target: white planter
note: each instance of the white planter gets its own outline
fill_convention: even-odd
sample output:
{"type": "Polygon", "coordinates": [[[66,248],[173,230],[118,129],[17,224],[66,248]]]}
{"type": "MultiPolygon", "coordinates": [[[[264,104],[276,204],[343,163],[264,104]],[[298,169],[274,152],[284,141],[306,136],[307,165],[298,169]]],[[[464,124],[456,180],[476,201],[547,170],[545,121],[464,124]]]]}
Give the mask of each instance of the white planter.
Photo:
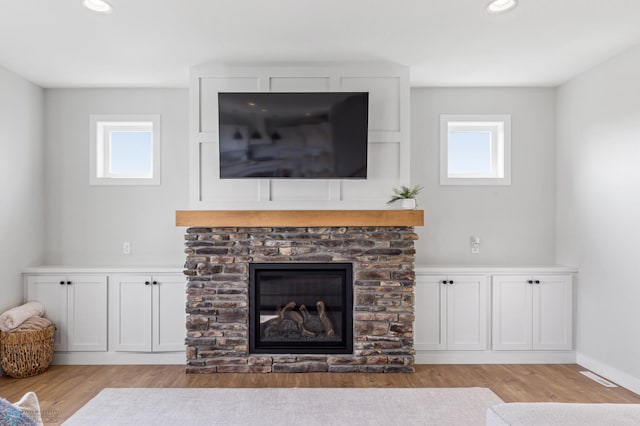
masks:
{"type": "Polygon", "coordinates": [[[412,198],[408,199],[402,199],[401,202],[401,208],[404,209],[415,209],[416,207],[416,200],[412,198]]]}

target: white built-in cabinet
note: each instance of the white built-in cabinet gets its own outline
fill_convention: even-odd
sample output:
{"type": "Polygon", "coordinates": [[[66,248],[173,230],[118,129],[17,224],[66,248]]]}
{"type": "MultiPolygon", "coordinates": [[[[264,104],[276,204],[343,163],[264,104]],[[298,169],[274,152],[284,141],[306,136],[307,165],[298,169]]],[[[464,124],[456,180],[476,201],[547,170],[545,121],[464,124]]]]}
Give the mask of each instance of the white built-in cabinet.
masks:
{"type": "Polygon", "coordinates": [[[572,276],[568,274],[556,275],[532,275],[519,274],[515,275],[497,275],[492,278],[493,313],[492,328],[492,349],[497,350],[568,350],[572,349],[573,308],[572,276]]]}
{"type": "Polygon", "coordinates": [[[578,271],[574,268],[561,266],[511,267],[453,266],[416,266],[414,342],[417,364],[446,363],[463,364],[494,363],[576,363],[576,356],[573,339],[575,294],[574,287],[578,271]]]}
{"type": "Polygon", "coordinates": [[[154,275],[134,274],[132,275],[111,275],[109,286],[110,349],[115,351],[132,352],[160,352],[183,351],[185,347],[186,326],[185,321],[186,299],[184,274],[158,274],[154,275]]]}
{"type": "Polygon", "coordinates": [[[45,316],[56,325],[54,363],[65,364],[184,364],[186,325],[186,281],[181,268],[157,267],[121,267],[117,268],[46,266],[27,268],[24,272],[24,296],[26,301],[39,301],[43,303],[46,311],[45,316]]]}
{"type": "Polygon", "coordinates": [[[416,281],[415,294],[416,307],[415,312],[415,326],[414,333],[416,350],[482,350],[487,348],[487,331],[488,305],[487,294],[488,284],[486,275],[439,275],[419,275],[416,281]]]}
{"type": "MultiPolygon", "coordinates": [[[[449,363],[576,362],[573,348],[574,292],[576,270],[564,267],[509,268],[473,267],[416,267],[414,339],[417,363],[449,363]]],[[[38,300],[45,305],[46,315],[56,326],[55,346],[57,362],[70,364],[151,363],[184,363],[186,303],[185,278],[179,268],[87,268],[33,267],[24,272],[25,300],[38,300]]]]}
{"type": "Polygon", "coordinates": [[[57,274],[55,275],[26,275],[27,297],[28,301],[39,301],[45,306],[46,317],[52,321],[56,328],[53,348],[57,351],[107,351],[107,276],[103,274],[86,274],[82,275],[68,274],[57,274]]]}

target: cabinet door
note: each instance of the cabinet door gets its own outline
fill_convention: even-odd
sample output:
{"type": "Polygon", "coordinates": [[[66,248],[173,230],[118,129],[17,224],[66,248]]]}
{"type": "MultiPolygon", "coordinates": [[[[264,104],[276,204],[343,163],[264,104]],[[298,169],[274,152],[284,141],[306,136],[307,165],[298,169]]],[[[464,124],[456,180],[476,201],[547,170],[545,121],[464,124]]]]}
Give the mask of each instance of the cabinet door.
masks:
{"type": "Polygon", "coordinates": [[[485,276],[461,276],[448,276],[447,293],[447,350],[482,350],[487,348],[487,284],[485,276]]]}
{"type": "Polygon", "coordinates": [[[114,275],[110,278],[109,287],[109,295],[110,305],[109,309],[110,341],[110,349],[117,351],[150,352],[152,331],[151,314],[152,285],[150,276],[136,275],[125,276],[121,275],[114,275]]]}
{"type": "Polygon", "coordinates": [[[572,308],[573,304],[572,295],[572,277],[568,275],[556,275],[554,276],[535,276],[533,290],[533,339],[532,346],[534,350],[570,350],[572,346],[572,328],[573,320],[572,308]]]}
{"type": "Polygon", "coordinates": [[[105,275],[72,275],[67,277],[71,284],[67,286],[67,335],[68,343],[67,350],[72,351],[107,351],[107,280],[105,275]]]}
{"type": "Polygon", "coordinates": [[[444,276],[432,275],[434,276],[418,276],[416,280],[415,293],[415,316],[414,337],[416,350],[446,350],[446,294],[448,285],[442,284],[446,277],[444,276]]]}
{"type": "Polygon", "coordinates": [[[27,278],[27,296],[29,301],[39,301],[45,306],[45,317],[51,321],[56,327],[54,338],[54,350],[59,351],[67,351],[67,293],[66,276],[55,275],[47,276],[29,275],[27,278]]]}
{"type": "Polygon", "coordinates": [[[492,346],[494,350],[532,350],[532,288],[534,284],[529,283],[532,277],[524,275],[494,276],[492,286],[493,298],[492,311],[493,315],[492,320],[492,346]]]}
{"type": "Polygon", "coordinates": [[[153,317],[153,352],[180,351],[185,351],[186,323],[186,281],[184,275],[180,274],[175,274],[171,275],[157,275],[153,276],[153,303],[152,307],[153,317]]]}

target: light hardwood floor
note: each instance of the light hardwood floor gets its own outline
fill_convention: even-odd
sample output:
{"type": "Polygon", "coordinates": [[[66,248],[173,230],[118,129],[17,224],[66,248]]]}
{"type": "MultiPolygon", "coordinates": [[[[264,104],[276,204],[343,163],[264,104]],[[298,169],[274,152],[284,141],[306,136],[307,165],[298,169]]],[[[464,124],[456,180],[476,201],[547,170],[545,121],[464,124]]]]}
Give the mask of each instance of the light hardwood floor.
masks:
{"type": "Polygon", "coordinates": [[[183,366],[173,365],[147,366],[52,366],[42,375],[21,379],[0,377],[0,397],[16,402],[26,391],[34,391],[38,395],[46,424],[54,425],[63,422],[101,390],[110,387],[300,387],[488,387],[506,402],[579,402],[640,403],[640,396],[623,388],[607,388],[578,373],[584,368],[577,365],[416,365],[416,374],[371,374],[355,373],[349,374],[327,373],[292,374],[226,374],[186,375],[183,366]]]}

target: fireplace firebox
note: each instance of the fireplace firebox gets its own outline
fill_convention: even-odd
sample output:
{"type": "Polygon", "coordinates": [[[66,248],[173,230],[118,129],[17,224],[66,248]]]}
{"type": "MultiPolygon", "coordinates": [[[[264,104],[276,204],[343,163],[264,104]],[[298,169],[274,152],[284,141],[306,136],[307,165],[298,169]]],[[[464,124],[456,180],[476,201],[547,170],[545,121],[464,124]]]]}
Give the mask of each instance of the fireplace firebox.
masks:
{"type": "Polygon", "coordinates": [[[330,354],[351,354],[353,350],[353,276],[352,263],[251,263],[249,270],[249,348],[251,353],[330,354]]]}

